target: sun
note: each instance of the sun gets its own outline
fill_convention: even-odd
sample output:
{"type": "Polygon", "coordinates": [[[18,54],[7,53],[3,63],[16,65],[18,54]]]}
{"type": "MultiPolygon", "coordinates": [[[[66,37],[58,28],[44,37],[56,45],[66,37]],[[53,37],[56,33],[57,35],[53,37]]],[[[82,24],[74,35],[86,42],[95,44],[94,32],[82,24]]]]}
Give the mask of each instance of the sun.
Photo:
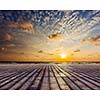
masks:
{"type": "Polygon", "coordinates": [[[60,57],[63,59],[67,58],[67,54],[63,53],[59,55],[61,56],[60,57]]]}

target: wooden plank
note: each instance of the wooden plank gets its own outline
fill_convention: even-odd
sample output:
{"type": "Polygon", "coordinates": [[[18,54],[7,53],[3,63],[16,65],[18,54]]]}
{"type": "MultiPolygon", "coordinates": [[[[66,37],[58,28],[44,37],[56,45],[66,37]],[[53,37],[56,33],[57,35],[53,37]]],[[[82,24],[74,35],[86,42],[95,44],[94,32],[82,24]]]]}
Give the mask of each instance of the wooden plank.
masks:
{"type": "Polygon", "coordinates": [[[100,84],[97,79],[94,79],[93,77],[89,77],[88,75],[85,74],[79,73],[74,70],[71,69],[65,70],[70,73],[69,74],[74,74],[77,75],[77,77],[80,77],[82,83],[83,82],[86,86],[89,87],[90,89],[100,89],[100,84]],[[84,80],[82,81],[82,80],[84,80]],[[83,81],[85,81],[83,82],[83,81]],[[86,83],[86,82],[88,82],[86,83]],[[84,82],[85,82],[85,83],[84,82]],[[89,85],[90,84],[90,85],[89,85]]]}
{"type": "Polygon", "coordinates": [[[100,77],[96,76],[95,77],[92,73],[92,75],[89,73],[83,73],[87,75],[88,75],[88,76],[100,81],[100,77]]]}
{"type": "MultiPolygon", "coordinates": [[[[90,79],[96,81],[94,82],[98,82],[100,85],[100,78],[98,77],[93,77],[93,76],[82,73],[79,74],[90,79]]],[[[75,72],[78,74],[78,72],[74,71],[75,72]]]]}
{"type": "Polygon", "coordinates": [[[72,71],[80,74],[84,76],[94,80],[98,82],[100,82],[100,77],[95,76],[90,73],[83,72],[82,70],[80,73],[78,69],[78,71],[74,69],[70,68],[67,69],[70,71],[72,71]]]}
{"type": "Polygon", "coordinates": [[[48,75],[48,65],[45,65],[46,68],[45,73],[44,75],[42,84],[40,89],[43,90],[48,90],[49,88],[48,75]]]}
{"type": "Polygon", "coordinates": [[[45,69],[45,65],[43,68],[41,65],[42,69],[42,70],[39,74],[36,79],[32,84],[30,87],[30,90],[34,90],[38,89],[39,90],[41,86],[42,82],[43,76],[45,69]]]}
{"type": "Polygon", "coordinates": [[[64,73],[68,74],[66,75],[69,76],[69,80],[70,78],[73,82],[73,83],[77,84],[77,86],[81,89],[88,90],[92,89],[90,87],[86,87],[88,86],[76,78],[69,74],[69,70],[67,70],[67,71],[63,69],[60,67],[59,66],[60,70],[66,71],[64,73]]]}
{"type": "Polygon", "coordinates": [[[54,73],[59,85],[61,90],[70,90],[70,89],[63,79],[61,77],[57,71],[56,68],[57,67],[53,65],[53,69],[52,67],[54,73]]]}
{"type": "MultiPolygon", "coordinates": [[[[91,76],[85,75],[88,73],[84,74],[81,72],[77,73],[79,72],[76,72],[76,70],[69,68],[65,71],[69,71],[71,73],[78,75],[78,77],[79,77],[87,81],[88,82],[89,82],[94,85],[98,87],[94,87],[93,89],[100,89],[100,81],[94,77],[89,77],[91,76]]],[[[90,88],[92,88],[91,86],[90,88]]]]}
{"type": "MultiPolygon", "coordinates": [[[[73,80],[69,78],[69,74],[64,71],[60,69],[58,68],[60,67],[56,67],[56,69],[60,75],[66,83],[66,86],[67,84],[70,89],[80,90],[80,88],[73,80]]],[[[71,76],[70,75],[70,77],[71,77],[71,76]]]]}
{"type": "Polygon", "coordinates": [[[15,76],[19,74],[17,73],[18,74],[15,73],[13,74],[12,74],[9,76],[4,77],[1,79],[0,80],[0,84],[2,84],[2,82],[6,82],[5,81],[10,79],[15,76]]]}
{"type": "Polygon", "coordinates": [[[99,76],[100,76],[100,69],[99,69],[99,66],[98,69],[95,69],[95,67],[88,68],[85,71],[84,68],[85,66],[81,68],[74,68],[74,66],[70,66],[69,69],[71,69],[72,71],[78,72],[78,73],[83,73],[85,74],[92,77],[92,78],[97,78],[97,80],[100,80],[100,77],[99,76]],[[73,67],[73,68],[70,67],[73,67]],[[73,68],[74,68],[74,69],[73,68]],[[83,68],[83,69],[82,69],[83,68]]]}
{"type": "Polygon", "coordinates": [[[11,72],[3,71],[5,72],[0,72],[0,79],[3,77],[10,75],[14,73],[17,73],[15,72],[11,72]]]}
{"type": "Polygon", "coordinates": [[[93,85],[91,85],[94,89],[100,89],[100,83],[96,82],[93,80],[82,75],[80,75],[81,74],[75,73],[75,72],[70,72],[77,76],[77,77],[80,77],[82,79],[86,80],[87,82],[89,82],[90,84],[93,84],[93,85]],[[94,85],[94,86],[93,86],[94,85]]]}
{"type": "Polygon", "coordinates": [[[51,65],[48,65],[48,80],[49,90],[51,90],[50,83],[50,73],[49,66],[51,65]]]}
{"type": "Polygon", "coordinates": [[[51,90],[59,90],[60,89],[54,75],[51,68],[52,65],[49,66],[50,76],[50,86],[51,90]]]}
{"type": "Polygon", "coordinates": [[[9,89],[14,90],[15,90],[20,88],[27,80],[28,82],[28,80],[34,73],[37,69],[34,69],[34,70],[30,72],[30,73],[17,83],[9,89]]]}
{"type": "Polygon", "coordinates": [[[18,75],[18,76],[13,77],[10,81],[9,79],[9,83],[8,81],[4,86],[3,85],[0,89],[4,89],[2,90],[6,89],[5,90],[8,89],[9,89],[19,81],[25,77],[28,73],[29,72],[23,72],[19,74],[18,75]]]}
{"type": "Polygon", "coordinates": [[[98,89],[96,86],[85,80],[84,79],[77,76],[71,72],[66,72],[68,73],[77,79],[81,82],[85,84],[85,85],[91,89],[98,89]]]}
{"type": "Polygon", "coordinates": [[[0,81],[1,80],[8,77],[12,75],[17,74],[16,72],[10,72],[12,73],[9,72],[5,72],[7,73],[3,73],[0,77],[0,81]]]}
{"type": "MultiPolygon", "coordinates": [[[[74,66],[73,69],[69,69],[69,67],[56,66],[58,65],[56,64],[34,64],[33,68],[32,65],[29,64],[27,67],[23,68],[21,68],[17,70],[12,69],[8,71],[0,71],[0,89],[9,89],[13,90],[17,89],[24,90],[29,89],[34,90],[38,89],[47,90],[52,89],[50,90],[55,90],[64,89],[62,90],[72,89],[76,90],[77,89],[84,89],[86,90],[91,89],[96,89],[96,90],[100,89],[100,77],[94,76],[91,75],[92,70],[89,74],[83,71],[82,73],[79,69],[79,74],[77,70],[74,70],[74,66]]],[[[24,67],[24,65],[22,66],[24,67]]]]}
{"type": "Polygon", "coordinates": [[[100,83],[100,78],[98,77],[94,77],[87,75],[83,73],[80,74],[82,75],[95,81],[99,83],[100,83]]]}
{"type": "Polygon", "coordinates": [[[35,82],[36,77],[37,77],[41,70],[41,68],[39,68],[30,79],[23,84],[23,86],[19,89],[22,90],[27,90],[28,89],[29,90],[31,85],[33,82],[34,80],[35,82]]]}

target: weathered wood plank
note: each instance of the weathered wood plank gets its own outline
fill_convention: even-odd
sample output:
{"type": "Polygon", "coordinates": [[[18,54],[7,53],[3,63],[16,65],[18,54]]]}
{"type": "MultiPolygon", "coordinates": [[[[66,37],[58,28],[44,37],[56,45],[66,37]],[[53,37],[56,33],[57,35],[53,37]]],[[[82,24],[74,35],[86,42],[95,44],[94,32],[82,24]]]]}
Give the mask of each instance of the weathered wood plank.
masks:
{"type": "Polygon", "coordinates": [[[7,81],[6,81],[3,83],[1,88],[0,89],[4,90],[9,89],[19,81],[25,77],[28,73],[29,72],[23,72],[13,77],[7,81]],[[4,85],[4,83],[5,83],[5,84],[4,85]]]}
{"type": "Polygon", "coordinates": [[[50,76],[50,86],[51,90],[59,90],[60,89],[58,84],[52,71],[51,66],[49,66],[50,76]]]}
{"type": "Polygon", "coordinates": [[[37,69],[35,69],[31,72],[21,80],[9,89],[14,90],[15,90],[20,88],[27,80],[28,82],[28,80],[34,73],[37,69]]]}
{"type": "Polygon", "coordinates": [[[95,85],[97,87],[95,88],[94,86],[94,89],[100,89],[100,83],[96,82],[93,80],[82,75],[74,72],[70,72],[72,73],[78,77],[80,77],[80,78],[85,80],[91,84],[95,85]]]}
{"type": "Polygon", "coordinates": [[[95,81],[96,82],[100,84],[100,78],[99,77],[95,77],[87,74],[81,73],[83,72],[79,73],[75,71],[72,71],[78,74],[88,78],[95,81]]]}
{"type": "Polygon", "coordinates": [[[1,80],[0,78],[0,84],[2,84],[2,82],[6,82],[5,81],[10,79],[15,76],[19,74],[18,73],[14,73],[10,75],[2,78],[1,80]]]}
{"type": "Polygon", "coordinates": [[[16,73],[18,72],[11,72],[3,71],[5,72],[0,72],[0,79],[3,77],[8,76],[12,74],[16,73]]]}
{"type": "MultiPolygon", "coordinates": [[[[76,75],[71,72],[65,71],[77,79],[81,82],[85,84],[85,85],[91,89],[98,89],[98,87],[90,82],[89,82],[85,79],[82,77],[76,75]]],[[[63,68],[60,69],[63,70],[63,68]]]]}
{"type": "Polygon", "coordinates": [[[66,83],[66,86],[67,84],[70,89],[80,90],[80,88],[74,81],[75,79],[74,77],[74,80],[70,79],[71,78],[68,78],[72,76],[68,76],[70,75],[58,67],[55,67],[58,69],[56,69],[60,75],[66,83]]]}
{"type": "Polygon", "coordinates": [[[70,89],[63,79],[61,77],[57,71],[55,67],[57,67],[53,65],[53,67],[52,68],[56,78],[58,82],[59,86],[61,90],[70,90],[70,89]]]}
{"type": "Polygon", "coordinates": [[[33,73],[35,74],[27,81],[26,81],[20,89],[21,90],[29,90],[31,85],[33,82],[34,80],[35,82],[36,77],[38,77],[39,72],[40,74],[41,68],[37,69],[39,70],[35,70],[37,71],[33,73]]]}
{"type": "Polygon", "coordinates": [[[0,77],[0,81],[1,80],[5,78],[10,77],[12,75],[18,74],[15,72],[10,72],[12,73],[8,72],[5,72],[7,73],[3,73],[0,77]]]}
{"type": "MultiPolygon", "coordinates": [[[[80,89],[90,90],[92,88],[89,87],[85,84],[79,80],[75,77],[73,77],[73,76],[69,74],[69,69],[67,72],[65,69],[65,71],[60,67],[59,67],[62,72],[63,70],[64,74],[65,72],[68,77],[69,75],[69,79],[70,79],[74,82],[71,82],[77,84],[80,89]]],[[[68,80],[68,79],[67,78],[67,80],[68,80]]],[[[74,87],[74,89],[75,89],[75,88],[74,87]]]]}
{"type": "MultiPolygon", "coordinates": [[[[30,87],[30,90],[33,90],[40,89],[42,82],[43,76],[45,69],[45,67],[43,67],[41,72],[39,74],[36,79],[30,87]]],[[[42,67],[42,66],[41,65],[41,67],[42,67]]]]}
{"type": "MultiPolygon", "coordinates": [[[[99,74],[96,75],[96,71],[98,71],[99,70],[95,70],[95,71],[92,75],[93,68],[90,73],[86,73],[87,70],[86,68],[85,71],[79,67],[78,69],[77,65],[75,68],[68,65],[64,66],[63,67],[61,63],[59,66],[56,64],[33,64],[33,65],[28,64],[26,65],[28,66],[24,65],[18,69],[16,68],[12,68],[8,70],[6,70],[6,67],[4,70],[0,70],[0,88],[1,90],[5,90],[9,89],[14,90],[18,89],[23,90],[40,90],[38,89],[47,90],[60,90],[58,89],[65,90],[69,89],[68,90],[72,89],[77,90],[84,89],[86,90],[91,89],[96,89],[96,90],[100,89],[100,77],[98,76],[99,74]],[[92,76],[93,75],[95,76],[92,76]]],[[[89,72],[89,69],[88,70],[89,72]]]]}
{"type": "Polygon", "coordinates": [[[98,89],[98,87],[91,83],[79,77],[74,74],[70,73],[71,75],[75,77],[80,81],[86,85],[88,85],[86,86],[92,89],[98,89]]]}
{"type": "Polygon", "coordinates": [[[44,66],[46,67],[45,74],[44,75],[42,84],[40,89],[43,90],[48,90],[49,88],[48,75],[48,65],[44,66]]]}
{"type": "MultiPolygon", "coordinates": [[[[76,78],[81,82],[85,84],[85,85],[91,89],[100,89],[100,83],[96,82],[93,80],[89,78],[85,77],[80,74],[74,72],[70,70],[69,71],[65,70],[65,71],[71,75],[76,78]]],[[[63,69],[63,68],[62,67],[62,69],[63,69]]]]}

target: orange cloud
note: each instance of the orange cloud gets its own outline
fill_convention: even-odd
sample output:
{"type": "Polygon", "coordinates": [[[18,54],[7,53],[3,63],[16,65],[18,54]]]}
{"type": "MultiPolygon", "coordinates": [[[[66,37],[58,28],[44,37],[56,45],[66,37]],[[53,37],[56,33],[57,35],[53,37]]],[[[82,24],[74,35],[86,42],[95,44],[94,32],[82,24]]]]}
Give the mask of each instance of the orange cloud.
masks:
{"type": "Polygon", "coordinates": [[[39,51],[37,52],[39,53],[43,53],[43,51],[41,50],[39,51]]]}
{"type": "Polygon", "coordinates": [[[100,46],[100,36],[96,36],[96,37],[87,38],[87,39],[80,40],[80,43],[90,43],[96,46],[100,46]]]}
{"type": "Polygon", "coordinates": [[[7,48],[3,47],[1,49],[0,47],[0,51],[7,51],[7,48]]]}
{"type": "Polygon", "coordinates": [[[13,38],[10,34],[6,33],[8,34],[5,34],[3,39],[6,40],[11,40],[13,38]]]}
{"type": "Polygon", "coordinates": [[[9,41],[13,39],[14,38],[10,32],[6,31],[6,29],[1,30],[0,28],[0,41],[9,41]]]}
{"type": "Polygon", "coordinates": [[[15,47],[16,45],[12,43],[8,43],[10,44],[7,44],[4,46],[9,47],[15,47]]]}
{"type": "Polygon", "coordinates": [[[80,50],[78,49],[73,52],[80,52],[80,50]]]}
{"type": "Polygon", "coordinates": [[[9,23],[8,27],[12,29],[17,29],[17,31],[22,32],[28,33],[32,33],[35,32],[35,29],[32,23],[28,22],[7,22],[9,23]]]}
{"type": "Polygon", "coordinates": [[[61,33],[57,32],[56,34],[52,34],[48,36],[48,39],[51,40],[61,40],[62,38],[62,37],[61,33]]]}

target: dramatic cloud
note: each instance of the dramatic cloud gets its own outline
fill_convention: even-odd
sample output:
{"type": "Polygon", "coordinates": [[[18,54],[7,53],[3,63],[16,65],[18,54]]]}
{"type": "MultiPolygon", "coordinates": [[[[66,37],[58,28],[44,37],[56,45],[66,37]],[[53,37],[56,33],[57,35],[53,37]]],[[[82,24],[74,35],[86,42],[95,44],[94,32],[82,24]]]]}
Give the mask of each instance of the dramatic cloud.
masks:
{"type": "Polygon", "coordinates": [[[21,56],[22,55],[26,54],[24,52],[20,52],[21,56]]]}
{"type": "Polygon", "coordinates": [[[4,36],[4,40],[11,40],[13,37],[9,34],[8,33],[4,36]]]}
{"type": "Polygon", "coordinates": [[[43,51],[41,50],[39,50],[38,53],[43,53],[43,51]]]}
{"type": "Polygon", "coordinates": [[[6,51],[7,51],[7,48],[4,47],[0,48],[0,50],[1,52],[6,51]]]}
{"type": "Polygon", "coordinates": [[[13,36],[11,34],[5,33],[0,33],[0,41],[9,41],[13,39],[13,36]]]}
{"type": "Polygon", "coordinates": [[[91,31],[93,31],[97,30],[97,25],[100,25],[100,11],[88,11],[90,12],[83,11],[85,12],[81,11],[69,11],[71,12],[66,12],[63,17],[62,19],[57,21],[55,25],[54,23],[53,29],[60,31],[62,32],[60,33],[63,33],[65,39],[70,40],[72,40],[74,43],[74,40],[79,40],[80,38],[84,38],[88,36],[89,35],[91,31]]]}
{"type": "Polygon", "coordinates": [[[78,49],[73,52],[80,52],[80,50],[78,49]]]}
{"type": "Polygon", "coordinates": [[[9,33],[12,32],[10,33],[14,32],[27,33],[34,33],[35,31],[34,25],[30,22],[15,22],[9,21],[5,21],[1,23],[0,24],[0,33],[5,33],[5,32],[9,33]]]}
{"type": "Polygon", "coordinates": [[[17,46],[13,43],[9,43],[9,44],[4,45],[7,47],[13,47],[17,46]]]}
{"type": "Polygon", "coordinates": [[[48,36],[48,39],[51,40],[61,40],[62,38],[62,34],[58,32],[56,34],[52,34],[48,36]]]}
{"type": "Polygon", "coordinates": [[[100,46],[100,36],[98,35],[99,36],[92,37],[85,39],[79,41],[82,43],[90,43],[96,46],[100,46]]]}
{"type": "Polygon", "coordinates": [[[73,54],[72,52],[71,56],[75,55],[73,54]]]}
{"type": "Polygon", "coordinates": [[[35,31],[33,24],[29,22],[10,22],[8,27],[12,30],[16,30],[17,32],[26,33],[34,33],[35,31]]]}
{"type": "Polygon", "coordinates": [[[6,51],[6,52],[12,48],[15,48],[17,46],[13,43],[9,43],[11,42],[5,43],[1,43],[0,41],[0,51],[6,51]]]}
{"type": "Polygon", "coordinates": [[[23,56],[23,59],[28,59],[29,56],[30,60],[37,56],[36,58],[40,60],[41,58],[46,59],[52,59],[61,53],[65,52],[69,54],[73,54],[70,56],[75,56],[75,59],[77,59],[82,55],[87,56],[89,50],[92,55],[94,51],[99,52],[100,52],[100,34],[99,36],[100,28],[100,11],[98,10],[83,10],[85,11],[79,10],[70,10],[68,11],[58,10],[12,10],[2,10],[4,11],[0,11],[0,50],[4,55],[5,51],[12,56],[12,54],[16,54],[16,58],[21,59],[19,55],[23,56]],[[89,43],[99,47],[95,48],[94,46],[88,45],[84,45],[85,43],[89,43]],[[76,54],[79,52],[80,55],[76,54]],[[81,49],[81,53],[80,51],[79,49],[81,49]],[[25,56],[27,55],[28,57],[25,56]]]}
{"type": "Polygon", "coordinates": [[[46,53],[49,55],[55,55],[52,53],[46,53]]]}

